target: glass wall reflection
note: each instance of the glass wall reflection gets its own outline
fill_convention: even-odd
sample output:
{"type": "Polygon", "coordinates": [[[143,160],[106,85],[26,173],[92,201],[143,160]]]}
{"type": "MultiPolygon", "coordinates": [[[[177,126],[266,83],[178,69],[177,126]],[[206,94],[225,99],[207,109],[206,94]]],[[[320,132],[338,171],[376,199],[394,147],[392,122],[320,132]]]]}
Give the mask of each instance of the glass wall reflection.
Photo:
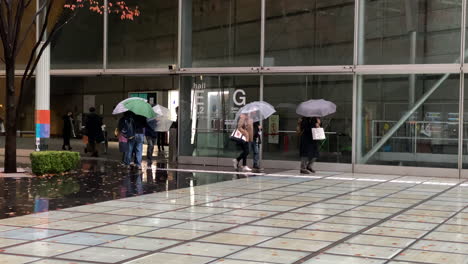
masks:
{"type": "Polygon", "coordinates": [[[185,48],[191,49],[191,61],[193,67],[211,67],[220,66],[224,67],[241,66],[252,66],[259,65],[260,55],[260,0],[247,0],[229,1],[207,0],[192,0],[187,2],[191,2],[192,6],[192,12],[189,17],[184,18],[192,25],[184,25],[188,31],[191,27],[191,36],[183,36],[190,39],[191,44],[185,48]]]}
{"type": "Polygon", "coordinates": [[[109,16],[109,30],[108,37],[109,41],[108,50],[108,63],[110,68],[136,68],[149,67],[151,68],[162,67],[166,68],[169,64],[175,64],[177,60],[178,8],[178,1],[144,1],[138,3],[139,9],[144,13],[134,21],[123,21],[117,16],[109,16]]]}
{"type": "Polygon", "coordinates": [[[229,139],[231,133],[236,126],[234,119],[238,109],[248,103],[259,99],[259,76],[198,76],[196,77],[184,77],[184,85],[181,91],[181,96],[180,101],[182,113],[191,113],[188,115],[182,116],[181,143],[179,151],[182,156],[215,157],[234,157],[239,153],[236,144],[229,139]]]}
{"type": "Polygon", "coordinates": [[[365,18],[364,22],[365,32],[365,42],[358,45],[364,45],[365,59],[364,64],[405,64],[454,63],[460,56],[462,0],[447,1],[443,0],[387,0],[373,1],[361,1],[365,6],[365,18]]]}
{"type": "MultiPolygon", "coordinates": [[[[99,69],[103,67],[103,16],[87,10],[83,10],[78,13],[76,17],[69,22],[63,30],[58,31],[51,44],[51,68],[56,69],[99,69]]],[[[63,20],[67,17],[60,17],[59,20],[63,20]]]]}
{"type": "Polygon", "coordinates": [[[331,101],[337,105],[337,111],[335,114],[322,118],[323,126],[326,133],[327,139],[320,142],[320,149],[321,155],[318,161],[325,162],[351,163],[352,125],[352,109],[353,77],[349,75],[341,75],[337,76],[325,75],[315,75],[297,76],[293,75],[291,76],[265,76],[264,100],[273,105],[276,109],[275,117],[264,122],[263,158],[269,160],[299,160],[299,137],[296,131],[296,128],[299,117],[296,113],[296,107],[302,102],[311,99],[323,99],[331,101]],[[279,128],[277,132],[273,131],[276,126],[279,128]]]}
{"type": "Polygon", "coordinates": [[[416,75],[414,84],[408,81],[409,75],[376,75],[362,76],[362,105],[357,105],[360,109],[360,121],[358,127],[362,141],[358,146],[363,156],[358,162],[369,164],[457,168],[458,140],[458,117],[459,75],[433,74],[435,75],[416,75]],[[409,98],[416,98],[412,103],[409,98]]]}
{"type": "Polygon", "coordinates": [[[265,66],[285,66],[308,65],[342,65],[353,64],[354,16],[354,0],[339,1],[321,0],[304,1],[300,0],[266,0],[265,66]]]}

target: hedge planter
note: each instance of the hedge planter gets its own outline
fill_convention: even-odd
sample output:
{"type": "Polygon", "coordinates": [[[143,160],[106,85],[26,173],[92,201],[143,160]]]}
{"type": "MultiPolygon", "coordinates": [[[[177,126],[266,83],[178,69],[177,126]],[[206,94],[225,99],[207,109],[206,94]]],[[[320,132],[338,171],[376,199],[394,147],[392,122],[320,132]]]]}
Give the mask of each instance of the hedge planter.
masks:
{"type": "Polygon", "coordinates": [[[69,171],[75,169],[78,165],[80,161],[80,155],[78,152],[60,151],[44,151],[40,152],[34,152],[30,154],[31,163],[32,167],[32,172],[37,175],[52,174],[57,174],[69,171]]]}

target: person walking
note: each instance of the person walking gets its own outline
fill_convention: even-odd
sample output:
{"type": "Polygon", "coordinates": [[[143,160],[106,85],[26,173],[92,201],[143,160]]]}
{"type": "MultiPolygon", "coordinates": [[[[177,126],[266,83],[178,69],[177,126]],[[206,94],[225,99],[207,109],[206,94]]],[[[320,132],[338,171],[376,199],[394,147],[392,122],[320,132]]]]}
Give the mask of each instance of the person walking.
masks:
{"type": "Polygon", "coordinates": [[[253,156],[253,170],[256,172],[260,172],[263,170],[259,165],[259,161],[260,157],[259,153],[260,145],[262,142],[261,135],[262,127],[260,126],[260,122],[254,122],[253,125],[253,141],[249,143],[250,147],[251,152],[252,150],[253,156]]]}
{"type": "Polygon", "coordinates": [[[245,141],[241,140],[236,143],[241,147],[242,151],[239,156],[235,159],[233,159],[233,164],[235,169],[242,169],[242,171],[248,172],[253,171],[247,165],[247,157],[249,154],[249,147],[251,142],[253,142],[253,123],[251,118],[249,118],[247,114],[240,114],[237,129],[245,138],[245,141]],[[239,164],[242,159],[242,165],[239,164]]]}
{"type": "Polygon", "coordinates": [[[129,146],[128,141],[133,139],[135,135],[135,126],[132,114],[131,112],[125,112],[122,118],[120,118],[118,123],[118,127],[116,130],[116,136],[118,137],[119,145],[119,151],[124,154],[122,154],[122,165],[129,166],[130,164],[130,160],[127,161],[127,154],[129,151],[129,146]]]}
{"type": "Polygon", "coordinates": [[[158,150],[158,154],[163,154],[165,150],[164,148],[166,132],[162,131],[158,131],[157,133],[156,131],[157,142],[158,150]]]}
{"type": "Polygon", "coordinates": [[[154,151],[154,147],[157,143],[157,137],[158,135],[156,131],[157,123],[156,119],[149,119],[151,120],[147,120],[147,126],[145,129],[145,133],[147,144],[147,163],[149,167],[152,165],[152,159],[154,151]]]}
{"type": "Polygon", "coordinates": [[[297,130],[299,134],[300,138],[300,157],[301,161],[300,174],[306,174],[315,173],[312,167],[314,162],[319,156],[318,141],[314,140],[312,134],[312,128],[318,128],[321,126],[321,122],[320,118],[316,117],[303,117],[298,120],[297,130]]]}
{"type": "Polygon", "coordinates": [[[88,135],[88,142],[89,150],[91,153],[93,157],[98,157],[98,149],[99,143],[104,141],[104,136],[102,132],[102,127],[103,123],[102,121],[102,117],[95,113],[96,109],[92,106],[89,110],[90,113],[87,115],[86,120],[85,126],[87,137],[88,135]]]}
{"type": "Polygon", "coordinates": [[[142,116],[136,115],[133,114],[132,119],[134,120],[135,134],[134,138],[128,140],[128,146],[129,148],[126,157],[126,164],[130,166],[132,159],[134,153],[135,155],[135,166],[139,169],[141,169],[142,156],[143,146],[145,134],[145,128],[147,125],[146,118],[142,116]]]}
{"type": "Polygon", "coordinates": [[[71,137],[76,137],[76,135],[74,129],[74,120],[72,112],[69,111],[66,115],[63,116],[63,129],[62,133],[63,139],[63,143],[62,150],[72,150],[72,148],[70,142],[71,137]]]}

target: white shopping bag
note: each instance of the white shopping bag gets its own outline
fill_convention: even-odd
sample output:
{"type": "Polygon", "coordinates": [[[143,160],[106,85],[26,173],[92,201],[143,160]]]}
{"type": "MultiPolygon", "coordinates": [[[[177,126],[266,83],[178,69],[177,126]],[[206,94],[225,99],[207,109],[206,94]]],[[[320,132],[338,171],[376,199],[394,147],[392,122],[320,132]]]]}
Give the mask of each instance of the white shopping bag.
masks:
{"type": "Polygon", "coordinates": [[[321,128],[312,128],[312,134],[313,140],[324,140],[326,139],[324,129],[320,127],[321,128]]]}
{"type": "Polygon", "coordinates": [[[237,129],[235,129],[232,133],[230,137],[231,140],[241,142],[245,142],[247,141],[245,136],[237,129]]]}

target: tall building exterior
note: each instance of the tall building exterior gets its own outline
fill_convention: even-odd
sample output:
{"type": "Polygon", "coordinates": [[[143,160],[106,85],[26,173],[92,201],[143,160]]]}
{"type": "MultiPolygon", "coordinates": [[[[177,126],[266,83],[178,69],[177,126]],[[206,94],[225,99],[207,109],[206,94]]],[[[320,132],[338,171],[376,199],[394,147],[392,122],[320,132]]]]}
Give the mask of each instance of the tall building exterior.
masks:
{"type": "MultiPolygon", "coordinates": [[[[186,163],[224,165],[239,151],[229,139],[236,110],[247,102],[263,100],[273,105],[277,111],[274,116],[263,122],[264,136],[262,147],[263,165],[267,167],[296,168],[298,157],[297,116],[294,109],[301,101],[324,98],[337,104],[337,112],[323,120],[328,137],[321,144],[320,168],[335,171],[369,172],[451,176],[468,175],[468,139],[465,110],[466,36],[467,0],[178,0],[164,1],[156,0],[138,2],[142,15],[134,22],[122,21],[112,16],[104,17],[83,11],[52,43],[52,63],[51,98],[52,124],[60,122],[60,116],[69,110],[85,114],[88,106],[96,106],[110,128],[114,128],[118,118],[111,115],[114,106],[127,96],[142,96],[174,109],[179,105],[179,160],[186,163]]],[[[25,109],[22,124],[25,130],[33,126],[33,109],[25,109]]],[[[59,134],[61,129],[59,125],[52,127],[52,133],[59,134]]]]}

